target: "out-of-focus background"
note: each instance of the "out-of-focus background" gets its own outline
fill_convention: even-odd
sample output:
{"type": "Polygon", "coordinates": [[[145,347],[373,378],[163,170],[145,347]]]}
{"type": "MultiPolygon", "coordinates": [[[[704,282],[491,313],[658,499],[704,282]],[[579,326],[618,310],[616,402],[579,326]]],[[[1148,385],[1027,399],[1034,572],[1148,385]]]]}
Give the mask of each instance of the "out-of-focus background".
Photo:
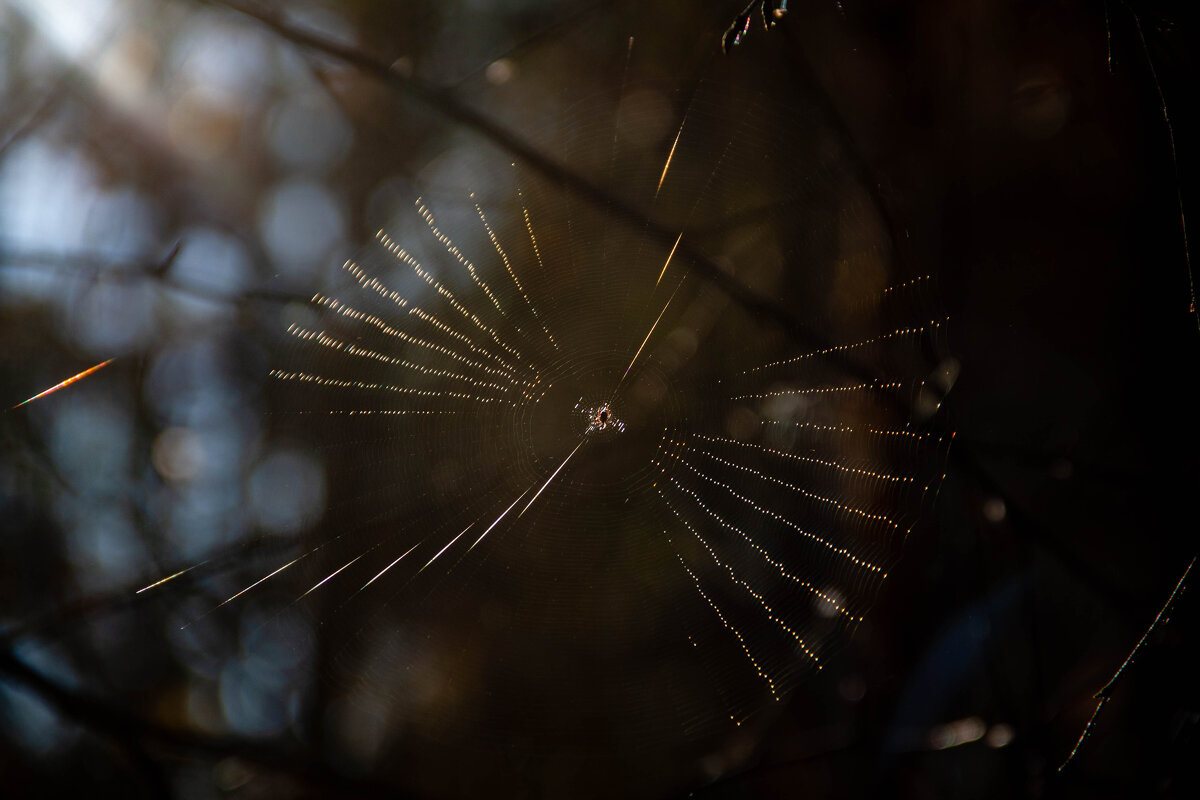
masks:
{"type": "Polygon", "coordinates": [[[759,122],[748,99],[763,97],[823,130],[787,153],[817,181],[810,197],[835,199],[825,168],[857,177],[854,204],[872,219],[815,207],[792,224],[834,241],[873,230],[872,257],[829,259],[830,278],[883,261],[937,280],[913,302],[951,317],[945,345],[959,371],[937,425],[956,434],[939,498],[914,530],[867,618],[827,668],[803,680],[776,714],[749,730],[612,782],[629,796],[788,797],[1192,797],[1197,738],[1196,594],[1186,592],[1117,685],[1086,746],[1060,775],[1101,689],[1152,621],[1195,552],[1197,329],[1181,222],[1194,169],[1194,114],[1188,103],[1194,37],[1165,5],[1129,1],[1028,3],[881,0],[793,2],[773,31],[755,25],[728,57],[720,37],[743,7],[738,0],[672,3],[565,0],[232,3],[179,0],[6,0],[0,13],[0,407],[0,783],[8,796],[460,796],[501,771],[498,794],[580,797],[577,776],[521,762],[475,761],[469,746],[438,761],[407,762],[403,722],[346,713],[321,675],[318,628],[294,609],[250,605],[209,617],[210,608],[332,516],[329,500],[340,496],[338,461],[278,431],[279,391],[269,383],[284,332],[311,294],[419,194],[436,200],[481,187],[481,150],[506,152],[490,123],[570,170],[560,128],[664,149],[690,96],[728,61],[745,79],[705,121],[713,142],[759,122]],[[186,590],[135,595],[153,580],[194,564],[186,590]],[[13,406],[99,363],[103,368],[41,399],[13,406]]]}

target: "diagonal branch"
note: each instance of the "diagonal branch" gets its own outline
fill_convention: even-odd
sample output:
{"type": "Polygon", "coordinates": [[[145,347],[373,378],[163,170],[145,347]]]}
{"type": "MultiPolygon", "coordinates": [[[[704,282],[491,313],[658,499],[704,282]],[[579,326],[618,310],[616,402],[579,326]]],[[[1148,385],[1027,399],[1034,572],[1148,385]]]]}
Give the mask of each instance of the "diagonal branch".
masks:
{"type": "MultiPolygon", "coordinates": [[[[354,45],[343,43],[293,24],[277,12],[251,0],[198,0],[206,4],[223,7],[249,17],[295,45],[330,56],[373,77],[404,96],[418,101],[450,120],[476,133],[520,160],[529,167],[580,196],[590,203],[613,213],[626,222],[641,227],[665,248],[671,247],[679,233],[655,222],[633,206],[612,195],[590,180],[545,154],[515,133],[446,92],[413,77],[399,74],[386,61],[354,45]]],[[[678,249],[691,260],[694,271],[719,288],[747,311],[770,320],[784,328],[791,336],[812,349],[827,349],[831,344],[823,335],[796,317],[789,309],[749,288],[727,272],[712,258],[690,246],[686,239],[678,249]]],[[[847,359],[838,359],[838,366],[848,374],[860,377],[874,377],[847,359]]]]}
{"type": "Polygon", "coordinates": [[[1093,732],[1101,712],[1112,696],[1118,684],[1129,670],[1136,658],[1145,647],[1150,638],[1167,619],[1175,603],[1186,588],[1186,581],[1197,560],[1197,556],[1193,556],[1167,600],[1137,643],[1107,683],[1095,693],[1094,698],[1098,701],[1094,710],[1074,746],[1064,761],[1056,770],[1061,773],[1072,761],[1093,732]]]}

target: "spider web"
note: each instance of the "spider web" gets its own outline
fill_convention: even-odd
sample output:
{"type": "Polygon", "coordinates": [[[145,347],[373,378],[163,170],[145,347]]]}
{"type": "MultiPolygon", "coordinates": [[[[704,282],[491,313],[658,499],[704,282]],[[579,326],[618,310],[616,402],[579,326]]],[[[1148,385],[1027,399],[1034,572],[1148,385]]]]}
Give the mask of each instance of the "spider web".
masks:
{"type": "Polygon", "coordinates": [[[901,273],[890,260],[877,217],[821,122],[710,79],[687,97],[662,95],[669,113],[623,101],[655,90],[624,81],[619,97],[591,98],[561,113],[555,154],[647,221],[640,224],[482,146],[471,152],[470,166],[414,198],[295,313],[271,376],[275,434],[306,442],[323,460],[331,499],[324,519],[283,556],[229,591],[220,608],[265,595],[281,608],[299,606],[316,621],[338,693],[374,704],[425,737],[448,742],[605,751],[665,747],[721,735],[779,701],[828,660],[862,618],[937,490],[950,437],[935,422],[945,379],[942,315],[931,276],[901,273]],[[770,316],[730,295],[720,280],[735,283],[779,313],[770,316]]]}

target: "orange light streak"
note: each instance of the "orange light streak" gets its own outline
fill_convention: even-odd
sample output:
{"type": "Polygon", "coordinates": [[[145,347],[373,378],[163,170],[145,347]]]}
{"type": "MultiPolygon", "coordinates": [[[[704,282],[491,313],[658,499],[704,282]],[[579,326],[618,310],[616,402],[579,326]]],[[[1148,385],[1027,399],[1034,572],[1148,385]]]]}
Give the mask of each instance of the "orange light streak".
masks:
{"type": "Polygon", "coordinates": [[[10,411],[32,402],[38,400],[79,381],[87,377],[112,363],[116,359],[110,358],[71,377],[11,407],[10,411]]]}

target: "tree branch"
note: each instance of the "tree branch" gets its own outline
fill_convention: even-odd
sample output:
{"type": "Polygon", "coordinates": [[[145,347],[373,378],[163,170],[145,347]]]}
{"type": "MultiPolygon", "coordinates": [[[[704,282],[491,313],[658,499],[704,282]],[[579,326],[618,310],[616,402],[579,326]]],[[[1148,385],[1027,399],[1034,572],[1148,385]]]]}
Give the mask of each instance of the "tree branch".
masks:
{"type": "MultiPolygon", "coordinates": [[[[612,212],[625,222],[641,227],[666,249],[674,244],[679,231],[669,230],[629,204],[612,195],[585,177],[544,154],[518,135],[447,93],[412,77],[399,74],[384,60],[353,45],[342,43],[292,24],[275,11],[246,0],[197,0],[202,3],[226,8],[251,18],[293,44],[330,56],[371,76],[403,95],[418,101],[450,120],[476,133],[522,161],[525,165],[574,192],[595,206],[612,212]]],[[[709,256],[697,250],[684,239],[678,251],[692,261],[692,270],[719,288],[747,311],[773,321],[808,348],[822,350],[832,346],[827,339],[780,304],[757,293],[726,272],[709,256]]],[[[876,377],[848,359],[841,359],[831,352],[830,356],[847,375],[868,379],[876,377]]]]}
{"type": "Polygon", "coordinates": [[[1056,770],[1060,773],[1071,763],[1094,730],[1098,719],[1103,709],[1112,696],[1118,684],[1130,669],[1136,658],[1145,647],[1150,638],[1168,618],[1171,609],[1186,587],[1186,581],[1198,557],[1194,555],[1165,603],[1160,609],[1153,621],[1117,670],[1105,685],[1092,696],[1098,700],[1095,709],[1084,727],[1076,743],[1066,758],[1056,770]]]}

